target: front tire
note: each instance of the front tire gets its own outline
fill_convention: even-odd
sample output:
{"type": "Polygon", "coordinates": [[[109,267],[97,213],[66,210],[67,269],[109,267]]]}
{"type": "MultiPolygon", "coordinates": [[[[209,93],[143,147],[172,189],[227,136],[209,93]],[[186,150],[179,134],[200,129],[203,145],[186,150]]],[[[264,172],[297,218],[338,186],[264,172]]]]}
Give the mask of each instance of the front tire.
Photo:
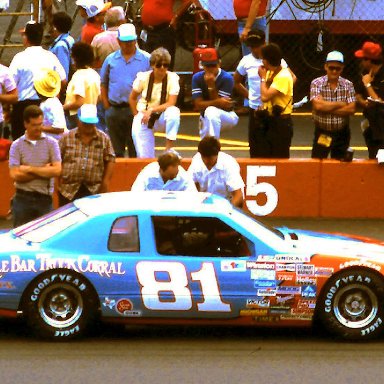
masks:
{"type": "Polygon", "coordinates": [[[47,339],[70,339],[79,337],[85,334],[88,330],[90,325],[95,319],[97,311],[97,306],[93,290],[89,282],[81,276],[69,270],[55,270],[43,274],[26,289],[23,311],[28,325],[32,332],[41,337],[47,339]]]}
{"type": "Polygon", "coordinates": [[[383,300],[384,296],[384,282],[382,278],[375,273],[363,268],[346,270],[330,278],[326,284],[319,299],[319,316],[322,323],[331,333],[344,339],[360,341],[376,338],[382,333],[384,326],[383,300]]]}

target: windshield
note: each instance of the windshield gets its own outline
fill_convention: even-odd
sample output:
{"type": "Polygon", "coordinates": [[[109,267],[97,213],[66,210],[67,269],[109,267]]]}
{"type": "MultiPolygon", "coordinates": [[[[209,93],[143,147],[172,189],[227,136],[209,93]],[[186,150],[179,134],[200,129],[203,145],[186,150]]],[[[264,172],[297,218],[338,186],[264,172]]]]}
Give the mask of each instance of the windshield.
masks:
{"type": "Polygon", "coordinates": [[[241,209],[234,207],[233,208],[233,213],[237,212],[236,213],[236,217],[241,220],[243,221],[243,226],[249,230],[250,230],[251,226],[249,225],[255,225],[255,224],[261,227],[267,231],[278,237],[283,240],[285,239],[284,234],[280,231],[275,228],[264,223],[256,219],[249,213],[241,209]]]}
{"type": "Polygon", "coordinates": [[[30,242],[42,242],[48,239],[82,220],[88,216],[86,215],[71,203],[70,203],[33,221],[32,221],[14,229],[12,232],[15,236],[30,242]]]}

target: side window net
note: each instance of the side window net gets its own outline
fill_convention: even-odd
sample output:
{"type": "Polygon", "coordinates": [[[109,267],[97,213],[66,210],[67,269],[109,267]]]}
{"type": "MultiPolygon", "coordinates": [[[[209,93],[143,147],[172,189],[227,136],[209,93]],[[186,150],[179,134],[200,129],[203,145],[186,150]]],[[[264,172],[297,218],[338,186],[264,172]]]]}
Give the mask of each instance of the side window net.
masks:
{"type": "Polygon", "coordinates": [[[156,246],[158,254],[171,255],[199,256],[232,257],[248,256],[251,254],[246,239],[238,232],[217,218],[155,216],[152,218],[154,227],[156,246]]]}

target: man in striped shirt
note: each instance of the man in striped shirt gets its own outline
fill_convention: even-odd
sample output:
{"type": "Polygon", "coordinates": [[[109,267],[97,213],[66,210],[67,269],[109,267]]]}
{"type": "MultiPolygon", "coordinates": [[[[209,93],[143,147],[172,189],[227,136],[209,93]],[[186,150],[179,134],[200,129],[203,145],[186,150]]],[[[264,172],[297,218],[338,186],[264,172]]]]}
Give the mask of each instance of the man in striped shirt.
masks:
{"type": "Polygon", "coordinates": [[[234,86],[234,81],[232,75],[220,68],[221,63],[217,51],[213,48],[207,48],[200,51],[200,62],[203,70],[194,74],[192,78],[192,97],[194,101],[194,107],[201,113],[200,120],[200,128],[199,133],[201,138],[208,136],[220,137],[221,129],[229,129],[234,127],[238,122],[239,118],[233,110],[233,102],[231,98],[234,86]]]}
{"type": "Polygon", "coordinates": [[[349,146],[350,139],[349,116],[355,114],[355,91],[352,82],[340,76],[344,67],[344,58],[342,53],[337,51],[332,51],[327,56],[325,67],[326,75],[315,79],[311,82],[310,93],[310,97],[313,109],[313,119],[315,123],[315,132],[312,150],[312,158],[317,158],[322,159],[327,157],[330,152],[331,158],[338,159],[343,159],[349,146]]]}

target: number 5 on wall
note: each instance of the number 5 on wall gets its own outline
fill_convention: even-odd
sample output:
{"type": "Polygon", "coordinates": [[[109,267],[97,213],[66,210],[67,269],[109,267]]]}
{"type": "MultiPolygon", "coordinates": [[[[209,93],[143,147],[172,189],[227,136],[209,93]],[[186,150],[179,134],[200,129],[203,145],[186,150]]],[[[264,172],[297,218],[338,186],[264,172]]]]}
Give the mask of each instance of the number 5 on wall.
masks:
{"type": "Polygon", "coordinates": [[[264,216],[269,214],[275,210],[277,206],[278,202],[278,193],[275,187],[268,183],[264,182],[258,183],[258,177],[272,177],[276,176],[276,166],[247,166],[246,194],[249,196],[255,197],[261,193],[264,193],[266,196],[266,203],[260,206],[256,200],[246,200],[246,205],[250,212],[256,215],[260,216],[264,216]]]}

